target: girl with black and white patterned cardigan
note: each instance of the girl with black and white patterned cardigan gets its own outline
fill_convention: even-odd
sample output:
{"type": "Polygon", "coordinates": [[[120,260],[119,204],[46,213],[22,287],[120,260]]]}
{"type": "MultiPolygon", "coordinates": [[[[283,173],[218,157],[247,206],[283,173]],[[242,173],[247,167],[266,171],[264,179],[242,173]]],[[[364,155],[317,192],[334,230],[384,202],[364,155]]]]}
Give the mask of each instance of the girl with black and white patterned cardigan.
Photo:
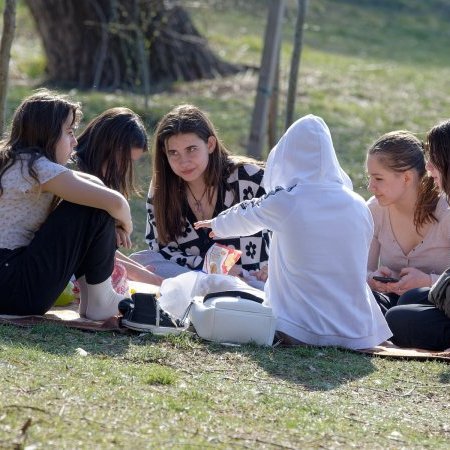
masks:
{"type": "Polygon", "coordinates": [[[152,179],[147,202],[147,217],[146,238],[149,248],[130,256],[140,263],[149,266],[157,274],[163,277],[170,277],[192,270],[201,270],[205,253],[216,242],[238,249],[242,251],[241,259],[230,273],[237,276],[242,270],[251,271],[258,280],[265,281],[270,235],[266,229],[251,236],[242,237],[238,236],[219,240],[210,238],[205,230],[194,230],[193,222],[213,218],[222,211],[239,202],[261,196],[265,193],[262,182],[264,172],[262,164],[249,158],[232,156],[220,141],[212,123],[204,112],[192,105],[181,105],[172,110],[161,119],[156,129],[153,152],[153,168],[152,179]]]}

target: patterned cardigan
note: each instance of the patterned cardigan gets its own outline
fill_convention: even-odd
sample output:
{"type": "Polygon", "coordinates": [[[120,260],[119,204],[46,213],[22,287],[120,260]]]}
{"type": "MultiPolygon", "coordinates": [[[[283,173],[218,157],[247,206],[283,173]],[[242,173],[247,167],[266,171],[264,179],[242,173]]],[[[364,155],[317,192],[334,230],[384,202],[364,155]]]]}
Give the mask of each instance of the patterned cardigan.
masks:
{"type": "MultiPolygon", "coordinates": [[[[146,240],[150,250],[161,253],[166,259],[171,260],[182,266],[186,266],[193,270],[202,269],[204,256],[209,248],[216,242],[242,251],[241,259],[236,264],[247,270],[257,270],[267,265],[269,249],[270,234],[268,230],[263,230],[251,236],[222,239],[213,239],[208,236],[210,230],[206,229],[194,230],[193,225],[197,220],[186,200],[184,207],[184,216],[186,220],[186,225],[181,236],[164,246],[160,245],[158,241],[158,232],[153,209],[152,199],[149,194],[146,205],[147,212],[146,240]]],[[[253,164],[245,164],[236,168],[231,174],[227,180],[230,190],[224,186],[220,186],[213,217],[237,203],[264,195],[265,191],[261,184],[264,172],[260,167],[253,164]],[[234,201],[234,193],[237,189],[239,196],[238,201],[234,201]]]]}

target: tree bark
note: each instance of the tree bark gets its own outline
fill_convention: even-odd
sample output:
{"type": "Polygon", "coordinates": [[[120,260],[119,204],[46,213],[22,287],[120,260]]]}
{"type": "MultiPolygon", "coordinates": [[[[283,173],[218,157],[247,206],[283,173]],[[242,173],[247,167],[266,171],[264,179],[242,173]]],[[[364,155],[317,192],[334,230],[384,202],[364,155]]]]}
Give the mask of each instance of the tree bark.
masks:
{"type": "Polygon", "coordinates": [[[278,45],[276,65],[273,84],[268,114],[268,139],[269,149],[274,147],[278,140],[278,125],[279,103],[279,92],[280,76],[281,40],[278,45]]]}
{"type": "Polygon", "coordinates": [[[6,103],[8,87],[9,66],[11,49],[16,27],[16,0],[5,0],[3,20],[3,29],[0,46],[0,136],[3,135],[6,118],[6,103]]]}
{"type": "Polygon", "coordinates": [[[285,0],[269,0],[268,15],[265,32],[264,44],[257,90],[253,112],[247,154],[257,159],[261,159],[265,136],[266,136],[269,106],[274,82],[277,63],[278,53],[280,46],[282,24],[285,7],[285,0]]]}
{"type": "Polygon", "coordinates": [[[236,73],[240,68],[221,60],[213,54],[206,41],[195,28],[187,12],[174,0],[25,0],[38,26],[47,58],[48,81],[68,87],[107,89],[124,89],[147,94],[149,90],[180,80],[186,81],[236,73]]]}
{"type": "Polygon", "coordinates": [[[308,0],[298,0],[298,8],[293,50],[291,61],[289,81],[287,97],[286,118],[285,128],[287,129],[292,124],[293,120],[297,90],[297,81],[303,43],[303,32],[308,0]]]}

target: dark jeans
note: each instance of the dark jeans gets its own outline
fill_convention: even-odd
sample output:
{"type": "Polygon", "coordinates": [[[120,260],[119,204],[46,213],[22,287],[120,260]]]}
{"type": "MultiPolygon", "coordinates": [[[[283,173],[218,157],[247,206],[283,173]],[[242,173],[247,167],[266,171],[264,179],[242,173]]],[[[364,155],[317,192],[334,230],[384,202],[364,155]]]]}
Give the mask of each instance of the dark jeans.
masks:
{"type": "Polygon", "coordinates": [[[385,318],[393,334],[391,341],[396,345],[401,347],[418,348],[440,351],[450,348],[450,318],[428,301],[428,296],[429,288],[419,288],[408,291],[399,298],[398,304],[387,312],[385,318]]]}
{"type": "Polygon", "coordinates": [[[0,249],[0,314],[13,314],[18,315],[43,314],[50,309],[73,275],[78,278],[84,274],[88,283],[96,284],[106,280],[113,271],[116,243],[114,219],[105,211],[63,201],[48,217],[28,246],[14,250],[0,249]]]}

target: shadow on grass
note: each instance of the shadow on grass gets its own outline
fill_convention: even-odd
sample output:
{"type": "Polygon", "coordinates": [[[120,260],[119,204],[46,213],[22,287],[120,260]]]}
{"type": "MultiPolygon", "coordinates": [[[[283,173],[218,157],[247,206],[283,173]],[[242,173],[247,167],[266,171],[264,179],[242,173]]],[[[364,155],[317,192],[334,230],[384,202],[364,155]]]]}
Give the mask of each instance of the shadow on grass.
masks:
{"type": "Polygon", "coordinates": [[[170,365],[170,360],[176,356],[180,357],[190,365],[189,361],[196,360],[197,362],[195,370],[201,370],[202,360],[212,356],[221,357],[229,353],[243,356],[250,361],[255,361],[269,376],[292,383],[300,384],[310,390],[330,390],[355,379],[364,377],[376,370],[370,358],[366,356],[335,348],[300,347],[284,348],[269,348],[250,345],[231,347],[206,342],[191,336],[175,336],[159,337],[148,334],[120,334],[112,332],[87,332],[69,328],[55,324],[39,324],[29,328],[22,328],[9,325],[0,325],[0,346],[5,346],[40,351],[59,356],[71,356],[77,354],[77,349],[81,348],[93,356],[120,358],[136,363],[144,363],[157,362],[170,365]]]}
{"type": "Polygon", "coordinates": [[[341,385],[366,376],[377,370],[370,357],[350,351],[333,347],[283,347],[265,348],[254,345],[247,345],[230,349],[219,345],[208,344],[209,349],[219,353],[234,352],[244,355],[256,362],[269,376],[291,383],[302,385],[305,389],[313,391],[326,391],[336,389],[341,385]]]}
{"type": "Polygon", "coordinates": [[[76,354],[78,349],[80,348],[93,355],[99,355],[118,356],[126,352],[129,345],[129,335],[112,332],[97,332],[83,331],[57,324],[49,323],[42,323],[29,327],[19,327],[12,325],[0,325],[0,346],[6,345],[18,347],[22,349],[29,349],[41,351],[60,356],[68,356],[76,354]]]}
{"type": "MultiPolygon", "coordinates": [[[[169,336],[163,337],[137,333],[123,334],[111,332],[87,332],[69,328],[56,324],[41,324],[28,328],[23,328],[10,325],[0,325],[0,350],[7,348],[13,352],[15,346],[19,351],[28,350],[48,353],[57,356],[75,356],[79,347],[95,357],[116,359],[134,364],[146,364],[155,363],[173,368],[183,367],[195,374],[210,370],[215,364],[220,365],[222,360],[230,360],[230,373],[240,370],[239,365],[245,361],[246,366],[256,364],[270,377],[272,383],[278,379],[281,384],[285,382],[300,385],[311,391],[327,391],[336,389],[340,386],[369,375],[377,370],[372,357],[348,350],[332,347],[260,347],[255,345],[229,346],[206,342],[192,335],[169,336]]],[[[450,365],[449,369],[441,373],[439,381],[443,384],[450,384],[450,365]]],[[[219,372],[228,369],[216,368],[219,372]]],[[[260,381],[264,383],[264,375],[260,381]]],[[[249,377],[255,376],[249,373],[249,377]]]]}

